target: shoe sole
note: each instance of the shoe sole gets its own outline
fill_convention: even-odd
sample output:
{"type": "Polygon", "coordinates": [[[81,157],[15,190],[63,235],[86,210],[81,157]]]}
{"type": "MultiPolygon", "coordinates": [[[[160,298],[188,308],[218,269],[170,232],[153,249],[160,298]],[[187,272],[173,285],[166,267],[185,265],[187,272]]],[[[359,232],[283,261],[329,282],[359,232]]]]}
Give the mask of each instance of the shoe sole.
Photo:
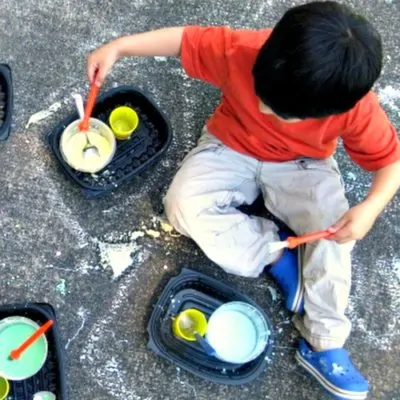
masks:
{"type": "Polygon", "coordinates": [[[304,297],[304,285],[303,281],[302,272],[303,258],[304,246],[301,246],[298,250],[298,263],[299,269],[297,287],[296,294],[293,302],[290,308],[291,311],[297,314],[299,313],[304,297]]]}
{"type": "Polygon", "coordinates": [[[360,392],[348,391],[342,389],[336,386],[330,382],[316,369],[302,357],[301,353],[297,350],[295,357],[301,366],[315,378],[327,391],[336,396],[340,399],[353,400],[366,400],[368,393],[368,391],[364,392],[360,392]]]}

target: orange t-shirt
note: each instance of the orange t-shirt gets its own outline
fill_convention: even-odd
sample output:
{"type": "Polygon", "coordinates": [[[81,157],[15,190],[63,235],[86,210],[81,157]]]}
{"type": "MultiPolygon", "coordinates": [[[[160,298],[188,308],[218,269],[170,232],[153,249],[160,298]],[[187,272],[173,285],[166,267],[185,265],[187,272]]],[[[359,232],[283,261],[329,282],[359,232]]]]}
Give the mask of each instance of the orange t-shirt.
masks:
{"type": "Polygon", "coordinates": [[[222,89],[222,100],[207,124],[208,130],[230,148],[263,161],[283,162],[303,157],[324,159],[332,155],[336,148],[338,137],[342,138],[346,150],[354,161],[366,170],[375,171],[400,159],[400,144],[397,134],[380,105],[375,94],[370,92],[351,110],[345,113],[320,119],[308,119],[293,123],[286,123],[271,115],[262,114],[259,110],[259,100],[255,94],[252,70],[259,50],[273,30],[232,30],[226,27],[207,27],[187,26],[184,31],[181,52],[182,65],[189,76],[208,82],[222,89]]]}

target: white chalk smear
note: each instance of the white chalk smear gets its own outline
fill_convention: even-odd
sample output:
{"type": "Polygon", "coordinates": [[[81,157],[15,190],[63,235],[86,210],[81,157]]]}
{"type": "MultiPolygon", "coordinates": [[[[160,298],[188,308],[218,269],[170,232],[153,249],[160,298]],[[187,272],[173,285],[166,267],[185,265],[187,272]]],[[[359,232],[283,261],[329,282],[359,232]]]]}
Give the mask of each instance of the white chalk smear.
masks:
{"type": "Polygon", "coordinates": [[[49,117],[59,110],[62,106],[61,102],[57,102],[53,104],[47,109],[46,110],[42,110],[30,116],[30,117],[27,124],[26,123],[25,129],[29,128],[30,125],[35,124],[49,117]]]}
{"type": "MultiPolygon", "coordinates": [[[[46,193],[46,199],[54,217],[59,219],[67,231],[69,231],[77,243],[77,248],[84,248],[89,244],[90,238],[81,225],[75,211],[74,211],[65,203],[64,199],[61,195],[61,183],[55,181],[47,177],[45,168],[41,172],[43,173],[45,182],[48,189],[46,193]]],[[[70,246],[71,247],[75,244],[71,241],[70,246]]]]}
{"type": "Polygon", "coordinates": [[[112,358],[105,361],[104,370],[108,376],[113,376],[114,383],[119,385],[121,388],[125,393],[129,393],[129,392],[125,386],[126,378],[124,375],[127,373],[122,369],[119,362],[114,358],[116,357],[110,357],[112,358]]]}
{"type": "Polygon", "coordinates": [[[400,89],[397,89],[390,85],[388,85],[378,90],[378,96],[381,103],[385,106],[391,111],[397,113],[399,117],[400,115],[400,89]]]}
{"type": "MultiPolygon", "coordinates": [[[[32,172],[37,175],[42,187],[48,188],[43,193],[44,197],[44,201],[47,205],[47,209],[40,210],[43,214],[43,219],[44,223],[58,224],[58,219],[62,224],[65,230],[71,234],[68,238],[68,249],[78,248],[81,249],[87,247],[91,239],[85,230],[81,225],[81,221],[76,213],[65,200],[65,198],[62,194],[62,190],[65,183],[63,180],[57,180],[48,175],[54,172],[46,163],[46,158],[35,154],[37,136],[33,136],[30,147],[30,151],[35,155],[32,167],[32,172]],[[47,210],[51,210],[50,215],[47,210]]],[[[62,270],[63,268],[55,267],[53,268],[62,270]]]]}
{"type": "Polygon", "coordinates": [[[167,61],[167,57],[159,56],[155,56],[154,59],[159,62],[163,62],[167,61]]]}
{"type": "Polygon", "coordinates": [[[86,320],[86,312],[84,308],[82,307],[80,307],[77,313],[78,317],[80,317],[81,321],[81,323],[79,327],[75,333],[71,338],[69,338],[65,346],[66,351],[67,350],[72,342],[76,339],[82,330],[85,324],[86,320]]]}
{"type": "MultiPolygon", "coordinates": [[[[365,315],[365,308],[368,307],[365,303],[368,295],[364,289],[369,286],[368,281],[369,277],[362,274],[363,269],[366,265],[358,265],[355,259],[353,271],[357,271],[358,276],[355,277],[355,286],[354,295],[350,297],[348,312],[350,318],[353,324],[353,330],[361,333],[362,338],[373,346],[381,350],[390,351],[400,336],[400,327],[398,323],[398,311],[400,307],[400,278],[399,274],[400,266],[400,259],[396,257],[392,259],[378,259],[374,261],[374,278],[378,285],[381,296],[385,297],[385,317],[380,317],[377,332],[368,320],[359,315],[365,315]]],[[[375,309],[368,309],[372,313],[375,309]]],[[[371,306],[375,305],[371,300],[371,306]]],[[[374,293],[377,297],[379,293],[374,293]]]]}
{"type": "Polygon", "coordinates": [[[395,275],[395,276],[400,283],[400,259],[395,259],[393,265],[393,271],[395,275]]]}
{"type": "MultiPolygon", "coordinates": [[[[112,393],[115,398],[127,400],[142,400],[143,398],[135,394],[136,388],[136,382],[132,382],[132,375],[129,370],[125,370],[115,358],[115,349],[118,348],[118,343],[123,341],[125,347],[125,339],[130,338],[130,334],[126,337],[121,337],[116,330],[117,329],[114,320],[116,315],[122,316],[126,314],[127,307],[130,306],[128,299],[132,289],[132,284],[135,279],[135,270],[121,281],[109,307],[104,314],[100,316],[88,333],[86,338],[81,341],[86,343],[81,352],[80,359],[83,368],[87,370],[94,382],[99,385],[102,389],[112,393]]],[[[142,251],[142,262],[148,259],[150,253],[146,251],[142,251]]]]}
{"type": "MultiPolygon", "coordinates": [[[[197,394],[196,390],[194,386],[189,384],[189,383],[182,380],[181,375],[181,370],[180,368],[176,368],[177,372],[177,380],[181,386],[185,387],[192,391],[193,393],[194,398],[197,398],[197,394]]],[[[226,374],[226,369],[225,372],[226,374]]]]}
{"type": "Polygon", "coordinates": [[[54,264],[43,265],[43,268],[50,269],[67,272],[74,272],[80,273],[83,275],[87,275],[91,271],[96,270],[99,268],[98,267],[90,265],[85,261],[83,261],[81,265],[72,267],[73,268],[55,266],[54,264]]]}

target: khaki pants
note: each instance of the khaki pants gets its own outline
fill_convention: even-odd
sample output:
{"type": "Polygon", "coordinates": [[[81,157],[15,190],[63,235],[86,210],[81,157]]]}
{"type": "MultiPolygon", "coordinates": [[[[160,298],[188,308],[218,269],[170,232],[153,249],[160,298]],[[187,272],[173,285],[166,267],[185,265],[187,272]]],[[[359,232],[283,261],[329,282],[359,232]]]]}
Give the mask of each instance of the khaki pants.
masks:
{"type": "MultiPolygon", "coordinates": [[[[205,131],[196,148],[189,153],[175,177],[164,201],[167,216],[171,223],[178,231],[194,240],[209,258],[229,273],[249,277],[256,277],[276,258],[276,254],[269,254],[267,246],[269,242],[279,240],[277,226],[265,218],[245,215],[236,208],[241,205],[252,203],[262,193],[267,209],[291,228],[298,235],[328,228],[340,218],[348,209],[340,174],[335,160],[331,158],[325,160],[303,159],[284,163],[262,162],[229,149],[213,136],[205,131]]],[[[305,339],[313,346],[325,349],[342,347],[349,334],[351,326],[345,315],[351,283],[351,251],[354,243],[340,245],[333,241],[323,240],[308,245],[303,249],[301,266],[305,290],[305,317],[294,317],[295,325],[305,339]]]]}

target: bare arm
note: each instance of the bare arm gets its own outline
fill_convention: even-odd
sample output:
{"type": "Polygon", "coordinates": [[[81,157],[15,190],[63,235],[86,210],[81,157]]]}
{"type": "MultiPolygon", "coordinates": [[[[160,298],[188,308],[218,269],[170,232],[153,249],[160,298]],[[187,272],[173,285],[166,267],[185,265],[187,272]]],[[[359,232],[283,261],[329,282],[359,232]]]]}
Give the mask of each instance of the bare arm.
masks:
{"type": "Polygon", "coordinates": [[[400,185],[400,160],[374,172],[374,174],[372,186],[365,200],[352,208],[342,217],[334,227],[335,234],[330,238],[340,243],[344,243],[349,241],[362,239],[372,227],[376,219],[393,197],[399,189],[400,185]]]}
{"type": "Polygon", "coordinates": [[[400,161],[399,161],[387,166],[375,172],[374,174],[372,186],[368,195],[365,201],[369,203],[378,216],[394,196],[400,187],[400,161]]]}
{"type": "Polygon", "coordinates": [[[87,65],[87,72],[90,81],[93,81],[96,71],[98,70],[96,81],[98,85],[101,85],[106,76],[109,72],[116,61],[123,56],[179,56],[180,52],[184,27],[171,27],[123,37],[119,38],[108,43],[97,49],[89,55],[87,65]]]}

